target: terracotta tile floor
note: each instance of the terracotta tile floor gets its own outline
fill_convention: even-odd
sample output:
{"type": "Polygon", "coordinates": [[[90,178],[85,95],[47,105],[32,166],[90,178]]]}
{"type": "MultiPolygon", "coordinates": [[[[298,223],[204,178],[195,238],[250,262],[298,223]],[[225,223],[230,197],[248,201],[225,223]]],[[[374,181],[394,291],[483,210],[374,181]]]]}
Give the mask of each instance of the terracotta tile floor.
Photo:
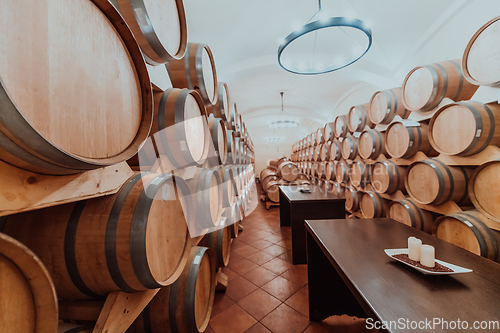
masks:
{"type": "Polygon", "coordinates": [[[304,332],[308,333],[323,332],[366,332],[364,320],[347,316],[333,316],[320,323],[310,323],[308,319],[308,303],[307,270],[306,265],[292,265],[291,244],[291,231],[289,227],[279,228],[279,208],[273,207],[269,210],[265,209],[264,203],[260,202],[256,210],[246,217],[242,224],[244,229],[233,242],[230,262],[228,267],[223,268],[223,272],[228,276],[229,282],[226,292],[216,294],[212,316],[206,332],[225,333],[242,333],[246,332],[257,333],[285,333],[304,332]]]}

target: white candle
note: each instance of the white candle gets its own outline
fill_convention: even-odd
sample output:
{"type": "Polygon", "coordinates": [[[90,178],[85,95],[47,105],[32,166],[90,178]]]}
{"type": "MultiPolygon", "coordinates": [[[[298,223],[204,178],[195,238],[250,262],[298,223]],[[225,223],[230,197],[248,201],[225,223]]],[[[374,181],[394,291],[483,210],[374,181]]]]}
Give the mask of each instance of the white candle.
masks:
{"type": "Polygon", "coordinates": [[[420,248],[423,242],[419,239],[414,237],[409,237],[408,240],[408,247],[409,251],[408,255],[410,260],[419,261],[420,259],[420,248]]]}
{"type": "Polygon", "coordinates": [[[432,267],[431,268],[435,266],[435,250],[433,246],[429,245],[421,245],[420,250],[420,262],[423,266],[430,267],[432,267]]]}

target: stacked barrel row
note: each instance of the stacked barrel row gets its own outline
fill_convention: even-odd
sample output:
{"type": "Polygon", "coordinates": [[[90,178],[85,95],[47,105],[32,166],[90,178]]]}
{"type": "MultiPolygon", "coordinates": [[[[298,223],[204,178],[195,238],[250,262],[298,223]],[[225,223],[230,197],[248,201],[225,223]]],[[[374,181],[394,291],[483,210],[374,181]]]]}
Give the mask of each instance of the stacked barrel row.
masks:
{"type": "MultiPolygon", "coordinates": [[[[325,190],[345,195],[347,211],[354,217],[390,217],[490,259],[499,261],[500,235],[500,211],[497,207],[500,200],[496,185],[500,184],[500,161],[493,161],[500,158],[500,107],[497,102],[487,103],[470,100],[490,72],[484,65],[492,63],[483,59],[497,59],[483,41],[494,33],[498,39],[498,18],[487,23],[471,40],[462,59],[415,67],[406,77],[401,87],[376,92],[367,103],[354,106],[348,112],[293,145],[292,160],[297,161],[300,170],[315,177],[311,180],[325,190]]],[[[499,86],[497,73],[495,82],[490,76],[488,85],[499,86]]]]}
{"type": "Polygon", "coordinates": [[[285,185],[298,184],[296,185],[310,184],[308,176],[303,173],[300,173],[298,165],[290,160],[286,157],[280,157],[282,158],[269,160],[267,168],[262,170],[260,174],[260,182],[263,190],[268,200],[275,203],[279,203],[279,186],[285,185]]]}
{"type": "Polygon", "coordinates": [[[28,11],[24,2],[8,1],[8,12],[22,15],[33,24],[28,27],[21,25],[15,14],[2,21],[8,50],[0,67],[1,86],[0,159],[18,168],[41,174],[58,175],[74,174],[127,161],[136,171],[121,187],[116,194],[0,217],[0,274],[2,298],[0,332],[56,332],[59,319],[74,320],[72,316],[58,317],[57,300],[103,300],[112,291],[136,292],[161,288],[153,300],[130,328],[129,332],[159,331],[176,332],[203,332],[207,327],[214,299],[216,269],[228,263],[232,238],[238,235],[238,223],[243,219],[255,189],[254,165],[255,154],[252,140],[225,83],[218,81],[212,52],[207,45],[187,42],[186,20],[182,0],[172,0],[153,7],[145,1],[118,0],[66,1],[63,7],[55,1],[33,4],[28,11]],[[163,90],[152,84],[152,69],[160,69],[173,87],[163,90]],[[47,6],[57,6],[58,10],[51,12],[50,29],[39,29],[47,26],[47,6]],[[25,75],[26,68],[35,68],[36,76],[25,75]]]}

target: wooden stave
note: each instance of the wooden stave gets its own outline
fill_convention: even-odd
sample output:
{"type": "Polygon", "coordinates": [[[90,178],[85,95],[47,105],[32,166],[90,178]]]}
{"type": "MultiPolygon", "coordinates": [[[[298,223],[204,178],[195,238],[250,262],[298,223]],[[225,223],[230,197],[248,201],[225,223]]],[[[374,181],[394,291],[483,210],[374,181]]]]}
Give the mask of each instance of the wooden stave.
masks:
{"type": "Polygon", "coordinates": [[[227,122],[230,117],[230,113],[229,112],[231,101],[228,87],[226,83],[224,82],[219,82],[218,93],[218,97],[217,101],[213,106],[214,115],[218,118],[220,118],[225,122],[227,122]],[[226,93],[227,98],[228,102],[228,105],[224,105],[224,90],[226,93]]]}
{"type": "Polygon", "coordinates": [[[173,86],[176,88],[186,88],[192,90],[196,90],[200,95],[206,105],[211,105],[217,103],[218,95],[218,87],[217,74],[212,52],[208,45],[200,43],[187,43],[186,52],[183,59],[167,62],[166,67],[173,86]],[[212,66],[212,79],[214,87],[214,91],[213,96],[208,96],[204,82],[205,78],[201,64],[204,49],[207,53],[212,66]]]}
{"type": "Polygon", "coordinates": [[[330,161],[337,161],[341,160],[342,156],[341,149],[341,142],[338,140],[336,139],[331,142],[331,143],[328,155],[330,161]]]}
{"type": "Polygon", "coordinates": [[[358,139],[354,136],[350,134],[348,134],[344,139],[342,142],[342,150],[341,148],[342,157],[347,160],[354,160],[358,154],[358,139]]]}
{"type": "Polygon", "coordinates": [[[428,133],[428,125],[420,122],[420,126],[407,126],[401,122],[394,122],[390,124],[386,131],[386,139],[385,150],[391,157],[396,158],[400,158],[407,159],[416,155],[420,150],[429,157],[433,157],[438,155],[438,154],[430,143],[428,133]],[[405,128],[409,138],[409,143],[406,150],[403,154],[399,154],[395,153],[391,147],[391,145],[394,141],[388,139],[392,129],[396,128],[396,126],[402,126],[405,128]]]}
{"type": "Polygon", "coordinates": [[[460,205],[466,205],[470,203],[470,200],[468,194],[468,182],[470,178],[471,171],[463,167],[455,167],[449,166],[436,159],[425,159],[427,160],[417,161],[411,164],[407,169],[405,180],[405,186],[408,193],[414,201],[421,204],[436,205],[444,204],[449,201],[453,201],[460,205]],[[411,170],[414,166],[422,163],[428,165],[434,171],[438,178],[439,185],[439,190],[434,199],[427,201],[420,200],[412,192],[410,186],[409,178],[411,170]],[[457,186],[464,191],[456,191],[457,186]],[[449,180],[453,180],[453,182],[449,182],[449,180]],[[439,169],[438,173],[435,172],[439,169]]]}
{"type": "Polygon", "coordinates": [[[402,102],[402,93],[401,88],[397,88],[389,89],[376,92],[370,99],[370,106],[368,110],[368,116],[371,122],[375,124],[390,124],[393,119],[397,115],[404,119],[408,118],[411,112],[405,108],[402,102]],[[381,120],[374,118],[376,109],[373,105],[375,98],[379,94],[384,94],[387,102],[387,105],[384,110],[390,110],[390,112],[385,112],[381,120]]]}
{"type": "Polygon", "coordinates": [[[320,145],[320,144],[325,142],[325,137],[324,128],[318,128],[316,131],[316,145],[320,145]]]}
{"type": "Polygon", "coordinates": [[[428,137],[430,143],[437,152],[448,155],[461,156],[470,156],[479,153],[485,149],[488,145],[492,145],[496,146],[500,145],[500,116],[495,116],[500,110],[499,104],[485,104],[473,101],[464,101],[442,106],[432,117],[429,124],[428,137]],[[456,106],[456,104],[464,107],[471,111],[476,122],[475,134],[472,141],[467,148],[457,153],[451,153],[439,147],[434,138],[433,131],[436,120],[443,111],[452,106],[456,106]]]}
{"type": "Polygon", "coordinates": [[[370,182],[370,173],[371,165],[366,163],[362,161],[354,161],[351,165],[349,174],[350,184],[358,188],[365,188],[370,182]]]}
{"type": "Polygon", "coordinates": [[[21,114],[12,100],[4,83],[0,79],[0,127],[5,128],[0,133],[0,149],[2,160],[10,164],[26,170],[42,174],[55,175],[61,175],[72,174],[100,168],[122,162],[134,156],[139,150],[149,134],[153,116],[153,103],[151,82],[142,53],[132,33],[123,18],[114,6],[105,0],[92,0],[93,4],[103,13],[119,34],[135,66],[142,95],[142,120],[135,138],[124,151],[119,154],[102,158],[88,158],[62,150],[48,140],[31,126],[28,120],[21,114]]]}
{"type": "Polygon", "coordinates": [[[297,178],[299,172],[298,168],[296,164],[290,161],[287,161],[279,164],[277,175],[287,181],[295,181],[297,178]],[[283,171],[288,171],[286,172],[283,171]]]}
{"type": "MultiPolygon", "coordinates": [[[[103,298],[111,291],[121,291],[132,292],[158,288],[173,283],[180,275],[187,259],[187,253],[191,244],[189,233],[186,225],[183,249],[175,269],[162,282],[155,278],[150,266],[147,252],[146,243],[149,210],[157,200],[152,200],[167,181],[172,183],[175,189],[175,196],[181,201],[189,197],[189,190],[182,178],[170,175],[162,175],[146,173],[138,173],[129,179],[117,194],[4,217],[0,221],[0,231],[8,233],[26,242],[44,262],[50,263],[47,267],[55,283],[58,297],[64,299],[103,298]],[[38,234],[46,237],[34,237],[19,229],[20,221],[31,227],[37,226],[38,234]],[[46,223],[39,223],[43,216],[52,219],[58,218],[62,228],[46,223]],[[98,280],[94,275],[88,267],[101,267],[98,280]],[[78,255],[91,262],[78,264],[78,255]],[[94,242],[96,249],[90,249],[87,244],[94,242]],[[50,243],[51,253],[45,252],[50,243]],[[128,212],[130,217],[123,217],[127,214],[121,212],[128,212]]],[[[35,230],[27,227],[26,231],[35,230]]],[[[186,222],[191,217],[187,215],[186,222]]]]}
{"type": "Polygon", "coordinates": [[[500,263],[500,238],[495,235],[495,231],[490,229],[483,221],[488,218],[476,210],[463,211],[465,212],[439,217],[434,223],[432,231],[433,235],[448,242],[447,239],[439,237],[439,230],[440,223],[450,218],[456,221],[460,221],[464,225],[470,228],[478,243],[479,247],[479,253],[461,246],[460,244],[452,243],[457,246],[461,247],[471,252],[500,263]]]}
{"type": "Polygon", "coordinates": [[[231,238],[237,238],[239,234],[239,227],[240,221],[238,217],[240,208],[239,209],[238,205],[236,201],[231,207],[226,208],[223,214],[224,217],[226,217],[226,224],[228,224],[230,230],[231,238]]]}
{"type": "Polygon", "coordinates": [[[127,331],[129,333],[155,333],[165,331],[183,333],[199,333],[204,332],[208,325],[213,306],[215,294],[216,276],[214,255],[210,249],[203,247],[193,246],[188,263],[180,278],[170,286],[162,288],[160,290],[137,318],[127,331]],[[210,286],[208,290],[208,300],[203,320],[198,324],[196,321],[195,309],[196,291],[198,276],[200,269],[207,271],[207,264],[209,267],[210,281],[206,284],[210,286]],[[206,264],[201,265],[202,261],[206,264]]]}
{"type": "Polygon", "coordinates": [[[489,21],[485,24],[472,36],[467,45],[464,51],[462,58],[462,63],[461,63],[465,79],[470,83],[475,85],[496,87],[500,87],[500,80],[498,81],[489,82],[479,81],[472,77],[468,69],[469,65],[468,66],[469,53],[473,45],[479,36],[493,24],[500,20],[499,15],[489,21]]]}
{"type": "Polygon", "coordinates": [[[208,126],[213,144],[216,149],[215,150],[217,161],[217,165],[222,165],[226,164],[227,160],[228,150],[227,141],[228,143],[227,135],[227,131],[226,126],[222,118],[218,118],[210,117],[208,121],[208,126]],[[220,151],[221,144],[223,147],[222,151],[220,151]],[[221,143],[219,139],[223,139],[221,143]],[[219,137],[222,136],[222,138],[219,137]]]}
{"type": "Polygon", "coordinates": [[[369,103],[357,105],[350,108],[348,115],[348,127],[351,132],[360,132],[364,130],[367,125],[370,128],[374,128],[375,124],[369,119],[368,114],[369,103]],[[354,116],[354,111],[356,111],[358,116],[356,119],[354,116]]]}
{"type": "Polygon", "coordinates": [[[378,193],[392,194],[399,190],[405,193],[406,191],[405,187],[406,169],[390,160],[383,160],[375,163],[372,168],[371,178],[371,182],[373,190],[378,193]],[[386,171],[388,176],[387,187],[379,187],[377,180],[373,176],[377,171],[377,166],[381,165],[386,171]]]}
{"type": "Polygon", "coordinates": [[[214,168],[218,171],[221,178],[221,184],[223,195],[222,207],[225,208],[229,207],[234,204],[235,198],[237,191],[232,168],[223,166],[218,166],[214,168]]]}
{"type": "Polygon", "coordinates": [[[2,283],[2,288],[9,288],[2,293],[2,302],[0,306],[3,320],[0,324],[1,331],[14,332],[12,328],[24,332],[33,329],[32,333],[39,332],[56,332],[58,325],[58,307],[56,291],[48,270],[38,257],[22,243],[7,235],[0,233],[0,275],[2,283]],[[15,324],[16,317],[12,318],[8,314],[21,316],[23,320],[22,326],[15,324]],[[9,301],[11,293],[15,293],[15,300],[9,301]],[[9,283],[12,279],[14,283],[9,283]]]}
{"type": "Polygon", "coordinates": [[[404,200],[393,201],[390,203],[386,213],[386,216],[404,224],[425,232],[432,235],[432,230],[435,217],[435,214],[425,210],[421,209],[410,199],[402,199],[404,200]],[[407,213],[409,220],[402,220],[397,218],[394,212],[396,205],[399,205],[404,208],[407,213]]]}
{"type": "Polygon", "coordinates": [[[402,101],[406,108],[411,111],[430,111],[438,106],[444,98],[449,98],[455,101],[468,100],[473,96],[478,87],[464,80],[462,69],[460,65],[460,59],[449,60],[422,66],[415,67],[406,76],[402,86],[403,91],[402,96],[402,101]],[[410,106],[406,100],[405,95],[406,86],[412,74],[423,68],[427,69],[431,72],[434,86],[432,90],[432,94],[424,105],[420,108],[410,106]],[[456,71],[458,78],[457,91],[455,92],[447,90],[456,82],[449,82],[450,71],[456,71]]]}
{"type": "Polygon", "coordinates": [[[380,196],[378,193],[371,191],[365,191],[360,201],[360,209],[362,213],[365,218],[377,218],[384,217],[386,213],[387,209],[388,201],[380,196]],[[363,203],[368,203],[373,204],[373,216],[369,215],[367,211],[367,206],[363,203]],[[369,200],[363,200],[369,197],[369,200]]]}
{"type": "MultiPolygon", "coordinates": [[[[493,209],[498,204],[495,204],[497,197],[496,191],[493,193],[489,192],[485,193],[484,190],[486,186],[482,187],[484,183],[478,182],[478,178],[485,178],[480,176],[482,172],[491,167],[495,167],[495,165],[499,164],[500,160],[495,160],[482,164],[475,169],[471,176],[469,181],[468,188],[469,196],[475,208],[479,210],[483,214],[487,217],[492,220],[500,223],[500,214],[496,214],[493,209]],[[486,198],[490,199],[493,204],[489,207],[477,196],[477,192],[485,194],[486,198]],[[478,191],[475,190],[476,186],[478,187],[478,191]]],[[[498,180],[498,175],[497,178],[486,177],[483,181],[486,181],[488,186],[491,187],[492,182],[494,185],[498,180]]]]}
{"type": "Polygon", "coordinates": [[[215,258],[216,268],[225,267],[228,265],[230,259],[231,249],[231,241],[232,237],[230,228],[233,227],[230,223],[224,223],[224,227],[218,229],[209,233],[205,234],[198,246],[206,247],[212,250],[215,258]]]}
{"type": "Polygon", "coordinates": [[[237,136],[238,136],[240,132],[239,119],[238,115],[237,106],[235,102],[232,102],[230,105],[230,111],[229,109],[230,117],[229,124],[231,125],[230,127],[234,132],[236,137],[237,136]]]}
{"type": "Polygon", "coordinates": [[[375,129],[368,129],[363,131],[358,139],[358,153],[361,158],[365,159],[369,159],[376,160],[380,155],[384,155],[387,153],[385,148],[386,142],[386,136],[385,132],[381,132],[375,129]],[[369,137],[371,142],[371,146],[366,143],[367,139],[363,139],[369,137]],[[366,151],[365,147],[372,147],[369,149],[370,153],[366,155],[366,151]]]}
{"type": "Polygon", "coordinates": [[[334,180],[335,178],[335,166],[333,162],[332,161],[328,161],[325,165],[325,178],[328,180],[334,180]]]}
{"type": "Polygon", "coordinates": [[[346,115],[340,115],[335,118],[334,123],[334,134],[336,138],[343,137],[344,137],[349,133],[348,122],[348,116],[346,115]],[[343,121],[342,122],[342,123],[339,122],[343,121]]]}
{"type": "Polygon", "coordinates": [[[155,28],[147,11],[144,1],[122,0],[117,0],[118,8],[132,31],[135,38],[143,51],[144,57],[147,63],[154,66],[160,65],[173,60],[179,60],[183,58],[185,54],[187,45],[187,28],[185,12],[182,0],[175,0],[176,3],[180,26],[180,44],[177,52],[172,53],[163,46],[155,30],[155,28]]]}
{"type": "Polygon", "coordinates": [[[200,96],[196,91],[186,89],[170,88],[161,94],[161,98],[158,103],[158,107],[155,111],[152,130],[153,140],[157,147],[159,154],[165,154],[173,165],[177,168],[184,168],[187,166],[201,166],[205,161],[208,155],[209,149],[209,141],[207,140],[209,136],[209,131],[206,119],[206,110],[200,96]],[[187,145],[187,140],[188,134],[183,124],[187,119],[184,118],[185,105],[188,95],[193,96],[201,110],[201,118],[204,123],[203,147],[201,157],[197,158],[192,155],[188,149],[184,149],[187,145]]]}
{"type": "Polygon", "coordinates": [[[345,200],[346,198],[345,205],[346,209],[350,211],[356,211],[360,208],[361,196],[361,192],[356,189],[355,187],[351,186],[346,186],[345,189],[345,200]]]}
{"type": "Polygon", "coordinates": [[[279,202],[279,188],[280,184],[278,180],[273,180],[269,181],[264,189],[264,191],[267,195],[271,202],[279,202]]]}
{"type": "Polygon", "coordinates": [[[335,139],[334,128],[334,123],[326,123],[324,127],[324,133],[325,141],[332,141],[335,139]]]}
{"type": "Polygon", "coordinates": [[[228,130],[226,131],[227,141],[227,148],[228,152],[227,155],[226,164],[236,164],[236,139],[234,135],[234,131],[232,130],[228,130]]]}
{"type": "Polygon", "coordinates": [[[348,176],[349,164],[344,160],[337,162],[336,169],[336,179],[337,183],[343,183],[347,184],[349,181],[349,174],[348,176]]]}

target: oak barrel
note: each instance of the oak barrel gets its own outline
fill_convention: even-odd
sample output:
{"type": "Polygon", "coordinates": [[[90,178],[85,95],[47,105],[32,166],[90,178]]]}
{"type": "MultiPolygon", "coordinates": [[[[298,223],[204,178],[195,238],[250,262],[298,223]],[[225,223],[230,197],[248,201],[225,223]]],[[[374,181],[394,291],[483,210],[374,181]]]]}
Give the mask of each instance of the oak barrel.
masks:
{"type": "Polygon", "coordinates": [[[333,122],[329,123],[326,123],[324,127],[324,135],[325,141],[331,141],[335,139],[334,124],[333,122]]]}
{"type": "MultiPolygon", "coordinates": [[[[185,218],[183,207],[190,207],[185,201],[190,192],[186,184],[180,177],[148,173],[139,173],[129,179],[116,194],[4,217],[0,219],[0,230],[21,241],[31,248],[46,265],[56,287],[58,297],[62,299],[77,299],[105,297],[109,292],[121,290],[131,292],[157,288],[171,284],[179,277],[186,262],[191,244],[186,222],[190,217],[185,218]]],[[[186,209],[187,215],[191,209],[186,209]]]]}
{"type": "Polygon", "coordinates": [[[230,118],[229,120],[230,128],[234,131],[235,135],[236,136],[237,136],[241,133],[240,132],[239,115],[237,110],[237,106],[236,103],[232,102],[230,105],[230,118]]]}
{"type": "Polygon", "coordinates": [[[209,160],[216,165],[226,164],[227,159],[227,154],[228,150],[227,141],[228,143],[226,126],[224,122],[221,118],[216,118],[212,116],[208,118],[208,126],[210,133],[212,142],[215,149],[215,156],[209,156],[209,160]]]}
{"type": "Polygon", "coordinates": [[[93,327],[86,326],[74,324],[64,323],[59,323],[58,330],[57,328],[57,333],[92,333],[93,329],[93,327]]]}
{"type": "Polygon", "coordinates": [[[443,204],[449,201],[453,201],[459,204],[465,205],[470,203],[468,192],[468,183],[469,177],[472,172],[469,168],[448,166],[436,159],[426,159],[426,160],[414,162],[408,168],[405,182],[405,186],[408,193],[416,202],[423,204],[436,205],[443,204]]]}
{"type": "Polygon", "coordinates": [[[336,181],[339,183],[343,183],[347,184],[349,181],[349,173],[350,165],[344,160],[340,160],[336,165],[336,173],[335,171],[336,177],[336,181]]]}
{"type": "Polygon", "coordinates": [[[231,207],[225,208],[224,212],[223,213],[223,217],[226,217],[226,225],[228,225],[230,231],[231,237],[231,238],[235,238],[238,237],[239,232],[240,218],[240,211],[239,213],[240,208],[236,202],[231,207]]]}
{"type": "Polygon", "coordinates": [[[500,60],[499,62],[500,47],[497,42],[500,34],[500,16],[497,16],[484,25],[473,35],[465,49],[462,59],[462,66],[466,80],[471,83],[477,85],[484,85],[496,87],[500,87],[500,60]]]}
{"type": "Polygon", "coordinates": [[[482,164],[474,170],[469,183],[469,195],[474,206],[491,219],[500,223],[500,161],[496,160],[482,164]]]}
{"type": "Polygon", "coordinates": [[[348,116],[346,115],[340,115],[335,118],[334,123],[334,134],[336,138],[343,137],[344,137],[349,133],[348,122],[348,116]]]}
{"type": "Polygon", "coordinates": [[[23,169],[39,173],[56,175],[71,174],[99,168],[125,161],[135,155],[148,136],[152,121],[153,107],[151,84],[143,56],[132,34],[121,15],[107,0],[73,0],[63,1],[49,0],[32,2],[7,0],[2,3],[0,11],[3,49],[0,68],[0,156],[3,161],[23,169]]]}
{"type": "Polygon", "coordinates": [[[316,131],[316,145],[320,145],[320,144],[325,142],[325,134],[323,126],[322,128],[318,128],[316,131]]]}
{"type": "Polygon", "coordinates": [[[341,143],[338,139],[334,139],[331,143],[329,147],[329,151],[328,156],[329,156],[329,160],[334,161],[338,161],[342,158],[341,147],[342,147],[341,143]]]}
{"type": "Polygon", "coordinates": [[[496,146],[500,145],[500,107],[497,103],[485,104],[479,102],[469,101],[465,101],[447,105],[439,109],[433,116],[429,124],[429,140],[433,147],[439,152],[447,155],[468,156],[476,154],[484,150],[488,145],[492,145],[496,146]]]}
{"type": "Polygon", "coordinates": [[[406,167],[399,166],[391,160],[385,160],[377,162],[372,166],[371,175],[371,183],[372,187],[376,192],[381,193],[392,194],[399,190],[405,192],[406,192],[405,187],[406,167]]]}
{"type": "Polygon", "coordinates": [[[362,213],[365,218],[376,218],[385,217],[389,201],[381,197],[378,193],[371,191],[366,191],[362,196],[360,202],[360,209],[362,213]]]}
{"type": "Polygon", "coordinates": [[[200,242],[198,246],[203,246],[211,249],[214,254],[215,258],[216,268],[222,267],[226,267],[229,262],[231,251],[231,230],[229,229],[234,226],[226,219],[222,228],[222,222],[218,229],[205,235],[200,242]]]}
{"type": "Polygon", "coordinates": [[[403,83],[403,102],[407,109],[414,111],[429,111],[437,107],[444,98],[449,98],[455,101],[469,100],[477,90],[478,86],[472,84],[465,80],[463,74],[460,63],[460,59],[440,62],[424,66],[419,66],[413,69],[406,77],[403,83]]]}
{"type": "Polygon", "coordinates": [[[434,224],[432,233],[439,238],[462,248],[476,254],[497,262],[499,262],[499,258],[500,238],[498,232],[487,227],[486,223],[487,217],[476,210],[471,210],[447,216],[443,216],[437,219],[434,224]]]}
{"type": "Polygon", "coordinates": [[[402,92],[401,88],[392,88],[394,89],[383,90],[375,93],[371,98],[368,113],[369,119],[375,124],[389,124],[394,118],[397,115],[404,119],[409,118],[410,111],[406,109],[402,101],[402,92]]]}
{"type": "Polygon", "coordinates": [[[329,161],[325,163],[325,178],[328,180],[335,180],[335,172],[336,170],[334,162],[330,161],[329,161]]]}
{"type": "Polygon", "coordinates": [[[222,196],[222,207],[224,208],[229,207],[234,204],[237,189],[236,188],[233,172],[232,168],[225,166],[218,166],[214,168],[218,171],[221,178],[222,196]]]}
{"type": "Polygon", "coordinates": [[[186,88],[198,91],[206,105],[215,104],[218,99],[218,82],[215,64],[211,50],[208,45],[200,43],[188,43],[185,55],[183,59],[170,61],[166,65],[172,84],[176,88],[186,88]]]}
{"type": "Polygon", "coordinates": [[[279,187],[280,185],[279,180],[270,180],[263,188],[264,191],[267,195],[271,202],[279,202],[279,187]]]}
{"type": "Polygon", "coordinates": [[[349,175],[352,186],[364,188],[370,183],[370,171],[373,166],[362,161],[356,161],[351,164],[349,175]]]}
{"type": "Polygon", "coordinates": [[[216,282],[215,260],[212,252],[209,248],[193,246],[191,251],[187,265],[178,280],[170,286],[161,288],[155,296],[127,331],[129,333],[154,333],[165,332],[188,333],[200,333],[205,331],[209,322],[213,306],[216,282]]]}
{"type": "Polygon", "coordinates": [[[400,158],[407,159],[415,155],[419,151],[421,151],[429,157],[437,156],[438,154],[430,144],[428,136],[428,125],[424,123],[406,122],[394,122],[386,129],[386,150],[389,155],[395,158],[400,158]]]}
{"type": "Polygon", "coordinates": [[[237,163],[236,158],[236,150],[237,150],[235,137],[234,132],[233,130],[228,130],[226,131],[227,143],[227,156],[226,163],[229,164],[235,164],[237,163]]]}
{"type": "Polygon", "coordinates": [[[360,205],[361,198],[362,192],[359,192],[355,187],[351,186],[346,186],[345,189],[345,193],[344,191],[346,201],[345,202],[345,208],[350,211],[356,211],[359,209],[360,205]]]}
{"type": "Polygon", "coordinates": [[[367,103],[366,104],[358,105],[351,107],[348,114],[348,127],[351,132],[360,132],[364,130],[367,125],[370,129],[371,128],[375,127],[375,124],[369,119],[368,115],[368,111],[367,111],[371,104],[367,103]]]}
{"type": "Polygon", "coordinates": [[[230,118],[230,103],[231,101],[228,87],[225,82],[219,82],[218,95],[217,102],[210,107],[216,117],[222,119],[226,123],[230,118]]]}
{"type": "Polygon", "coordinates": [[[354,135],[348,134],[344,139],[342,142],[342,147],[341,151],[342,153],[342,157],[347,160],[354,160],[358,154],[358,139],[354,135]]]}
{"type": "Polygon", "coordinates": [[[385,150],[386,140],[386,132],[381,132],[376,129],[367,129],[363,131],[358,139],[358,155],[364,159],[370,159],[374,160],[378,158],[382,154],[386,154],[386,148],[385,150]]]}
{"type": "Polygon", "coordinates": [[[182,59],[185,53],[187,42],[187,29],[185,12],[182,0],[142,0],[138,1],[130,0],[117,0],[118,5],[120,12],[125,19],[142,51],[147,62],[152,65],[158,65],[163,64],[169,61],[182,59]]]}
{"type": "Polygon", "coordinates": [[[277,175],[287,181],[292,181],[296,180],[299,173],[299,172],[298,168],[296,164],[290,161],[285,161],[279,165],[277,175]]]}
{"type": "Polygon", "coordinates": [[[30,332],[34,333],[43,332],[56,332],[58,324],[58,307],[56,291],[49,273],[42,262],[33,252],[20,242],[0,232],[0,293],[2,301],[0,303],[0,332],[9,333],[30,332]]]}
{"type": "Polygon", "coordinates": [[[153,122],[152,132],[159,154],[165,154],[171,162],[177,168],[185,168],[186,166],[201,165],[205,162],[209,151],[209,131],[206,116],[206,110],[200,96],[196,91],[185,89],[170,88],[161,94],[155,93],[155,101],[157,101],[157,106],[153,122]]]}
{"type": "Polygon", "coordinates": [[[431,234],[434,220],[436,215],[428,211],[421,209],[410,199],[402,199],[404,200],[394,201],[391,202],[387,211],[387,217],[391,218],[402,223],[417,229],[425,232],[431,234]]]}

